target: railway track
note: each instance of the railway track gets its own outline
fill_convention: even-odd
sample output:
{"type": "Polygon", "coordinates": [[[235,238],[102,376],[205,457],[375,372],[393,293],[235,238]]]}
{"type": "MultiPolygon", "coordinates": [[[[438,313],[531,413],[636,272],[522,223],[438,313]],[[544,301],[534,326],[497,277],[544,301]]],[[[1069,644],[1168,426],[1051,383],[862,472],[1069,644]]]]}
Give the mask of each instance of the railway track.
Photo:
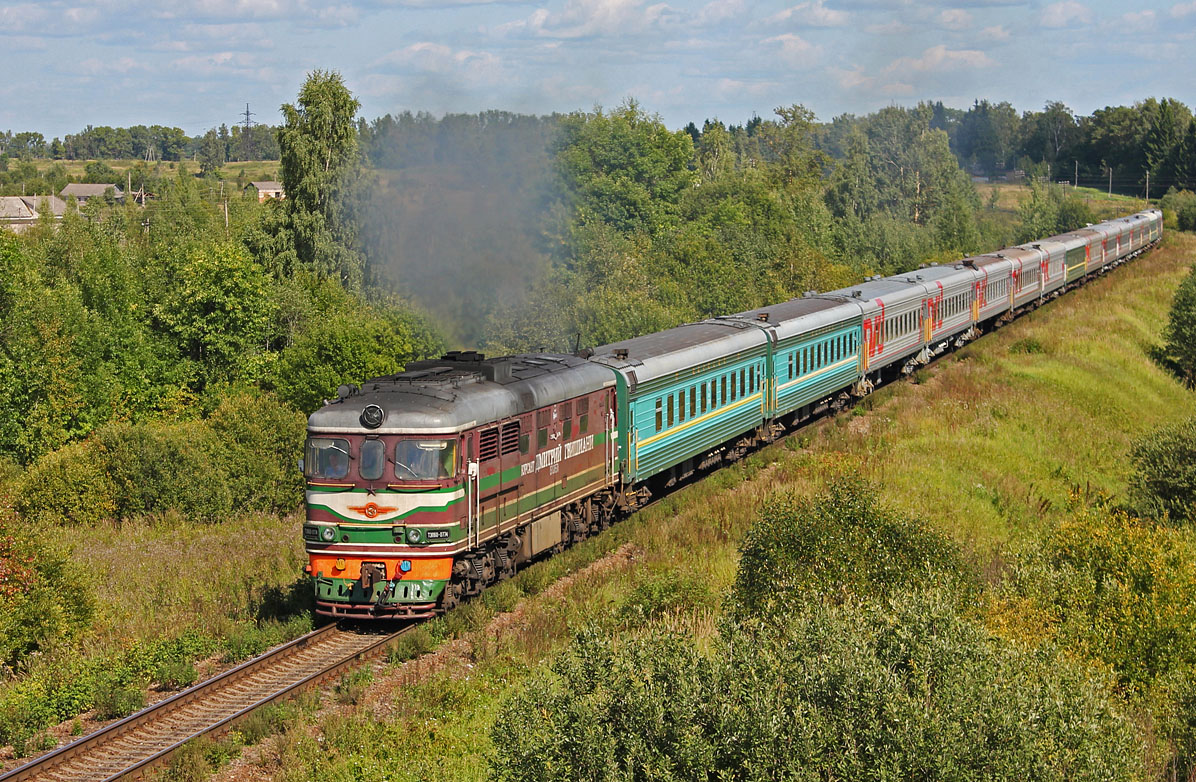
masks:
{"type": "Polygon", "coordinates": [[[1,776],[0,781],[46,780],[50,782],[104,782],[121,779],[134,779],[164,762],[186,742],[203,735],[220,734],[228,730],[231,725],[254,710],[318,684],[363,661],[381,654],[392,641],[410,629],[410,624],[397,631],[349,629],[340,624],[329,624],[49,753],[1,776]]]}

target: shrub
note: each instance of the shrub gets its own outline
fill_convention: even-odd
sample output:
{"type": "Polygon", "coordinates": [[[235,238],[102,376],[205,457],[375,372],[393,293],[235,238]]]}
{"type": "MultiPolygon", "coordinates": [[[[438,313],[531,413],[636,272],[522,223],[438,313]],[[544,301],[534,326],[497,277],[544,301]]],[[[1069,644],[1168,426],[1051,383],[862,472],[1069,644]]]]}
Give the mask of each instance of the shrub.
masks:
{"type": "Polygon", "coordinates": [[[1196,523],[1196,417],[1158,429],[1135,443],[1132,453],[1133,470],[1130,479],[1130,497],[1135,508],[1143,515],[1182,524],[1196,523]]]}
{"type": "Polygon", "coordinates": [[[1045,538],[1013,556],[1008,579],[998,596],[1028,601],[1018,613],[1039,617],[1041,633],[1054,638],[1062,647],[1109,666],[1123,686],[1147,689],[1159,678],[1196,664],[1196,536],[1190,529],[1178,529],[1140,520],[1106,505],[1081,509],[1045,538]]]}
{"type": "Polygon", "coordinates": [[[875,488],[854,475],[834,478],[824,493],[810,499],[787,494],[771,499],[744,538],[739,568],[733,592],[735,613],[764,615],[776,606],[781,608],[807,590],[845,590],[864,595],[887,595],[898,589],[922,583],[944,582],[963,586],[969,579],[956,545],[921,522],[908,519],[881,505],[875,488]]]}
{"type": "Polygon", "coordinates": [[[958,614],[954,595],[940,591],[916,591],[879,603],[800,598],[773,624],[727,625],[707,657],[690,640],[658,631],[625,641],[596,630],[584,632],[553,666],[553,676],[537,678],[505,702],[492,729],[494,777],[501,780],[853,779],[942,779],[1129,780],[1141,767],[1142,749],[1106,684],[1084,667],[1049,649],[1029,651],[994,637],[958,614]]]}
{"type": "Polygon", "coordinates": [[[17,509],[28,522],[36,525],[59,524],[63,523],[91,526],[115,517],[117,485],[107,473],[107,451],[98,440],[91,438],[44,454],[31,465],[20,482],[21,489],[18,495],[17,509]]]}
{"type": "Polygon", "coordinates": [[[62,552],[43,545],[27,536],[5,498],[0,498],[0,667],[20,667],[30,657],[70,643],[88,631],[95,612],[95,602],[90,583],[75,562],[62,552]]]}
{"type": "Polygon", "coordinates": [[[173,509],[197,521],[215,521],[231,512],[231,497],[227,477],[215,456],[222,446],[212,429],[202,422],[188,422],[175,425],[112,423],[99,429],[95,435],[106,451],[108,472],[116,487],[117,515],[121,518],[173,509]]]}
{"type": "Polygon", "coordinates": [[[284,514],[295,509],[302,500],[302,476],[297,467],[297,461],[302,455],[307,420],[302,414],[284,404],[273,394],[266,392],[254,393],[243,391],[226,397],[207,420],[217,440],[216,458],[226,478],[233,506],[240,509],[284,514]]]}
{"type": "Polygon", "coordinates": [[[173,659],[165,662],[159,666],[154,675],[154,680],[162,687],[168,689],[179,689],[191,686],[198,680],[198,673],[195,667],[189,660],[179,659],[173,659]]]}
{"type": "Polygon", "coordinates": [[[653,619],[683,611],[708,610],[716,605],[715,596],[702,580],[691,575],[668,572],[653,575],[635,587],[625,600],[619,612],[626,619],[634,621],[653,619]]]}
{"type": "Polygon", "coordinates": [[[101,720],[122,718],[145,707],[145,689],[137,683],[125,682],[114,676],[106,680],[95,693],[93,709],[96,717],[101,720]]]}

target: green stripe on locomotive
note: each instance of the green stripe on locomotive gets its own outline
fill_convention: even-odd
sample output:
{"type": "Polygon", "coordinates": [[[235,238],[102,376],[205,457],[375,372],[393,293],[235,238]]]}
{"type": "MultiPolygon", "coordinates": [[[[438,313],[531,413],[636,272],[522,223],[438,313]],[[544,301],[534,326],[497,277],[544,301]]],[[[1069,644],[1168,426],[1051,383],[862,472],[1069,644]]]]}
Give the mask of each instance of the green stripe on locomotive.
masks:
{"type": "Polygon", "coordinates": [[[642,481],[687,459],[698,456],[741,434],[759,427],[764,421],[768,355],[765,345],[756,349],[742,352],[640,384],[632,395],[627,393],[623,383],[619,383],[620,414],[627,443],[620,451],[627,479],[632,482],[642,481]],[[744,393],[731,386],[732,382],[738,383],[742,371],[744,393]],[[673,399],[672,421],[670,426],[669,396],[673,399]],[[685,416],[681,416],[681,394],[685,405],[685,416]]]}

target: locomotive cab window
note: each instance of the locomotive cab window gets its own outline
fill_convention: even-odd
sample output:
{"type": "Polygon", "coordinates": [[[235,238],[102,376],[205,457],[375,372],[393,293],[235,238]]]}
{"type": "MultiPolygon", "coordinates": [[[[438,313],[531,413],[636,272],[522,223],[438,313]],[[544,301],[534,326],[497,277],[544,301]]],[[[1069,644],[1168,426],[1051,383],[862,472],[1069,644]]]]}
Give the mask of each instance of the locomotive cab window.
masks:
{"type": "Polygon", "coordinates": [[[348,472],[350,457],[350,447],[347,440],[339,438],[308,438],[304,465],[307,478],[334,480],[346,478],[348,472]]]}
{"type": "MultiPolygon", "coordinates": [[[[399,440],[395,448],[395,474],[398,479],[435,480],[451,477],[455,472],[456,465],[457,443],[455,439],[436,439],[420,438],[399,440]]],[[[485,447],[483,443],[482,454],[485,459],[485,447]]]]}
{"type": "Polygon", "coordinates": [[[376,480],[382,477],[386,461],[385,444],[379,439],[367,439],[362,443],[360,451],[359,475],[362,480],[376,480]]]}

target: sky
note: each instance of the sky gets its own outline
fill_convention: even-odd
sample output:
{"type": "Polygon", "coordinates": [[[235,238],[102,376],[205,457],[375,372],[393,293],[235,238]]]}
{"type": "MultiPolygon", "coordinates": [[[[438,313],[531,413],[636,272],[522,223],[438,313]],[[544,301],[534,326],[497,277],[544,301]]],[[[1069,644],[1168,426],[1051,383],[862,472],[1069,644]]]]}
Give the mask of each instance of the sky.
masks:
{"type": "Polygon", "coordinates": [[[469,112],[496,109],[537,114],[612,107],[632,97],[675,129],[710,117],[738,125],[753,116],[772,117],[774,107],[801,102],[825,122],[842,113],[865,114],[886,105],[935,100],[964,109],[978,98],[1009,101],[1020,110],[1040,108],[1048,100],[1061,100],[1080,114],[1153,96],[1196,102],[1196,0],[1133,4],[1111,0],[955,0],[951,2],[896,0],[808,0],[801,2],[606,0],[463,1],[435,0],[0,0],[0,48],[9,75],[0,82],[0,130],[37,130],[50,139],[94,125],[160,124],[181,127],[190,135],[241,120],[247,102],[257,122],[278,124],[280,104],[293,101],[306,74],[313,69],[338,70],[361,102],[366,119],[400,111],[469,112]]]}

